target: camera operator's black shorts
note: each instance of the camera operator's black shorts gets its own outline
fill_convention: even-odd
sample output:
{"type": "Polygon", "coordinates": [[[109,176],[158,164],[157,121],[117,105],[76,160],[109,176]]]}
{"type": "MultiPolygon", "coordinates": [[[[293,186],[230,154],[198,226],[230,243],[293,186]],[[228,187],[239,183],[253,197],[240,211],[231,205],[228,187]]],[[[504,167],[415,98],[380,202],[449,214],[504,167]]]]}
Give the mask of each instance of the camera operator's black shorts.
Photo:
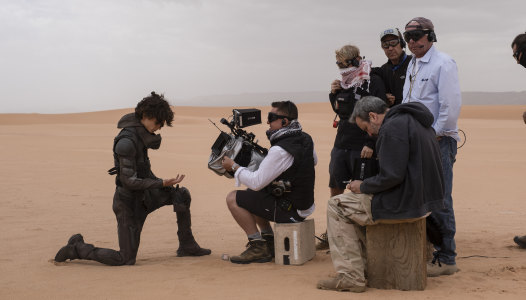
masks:
{"type": "Polygon", "coordinates": [[[297,210],[293,208],[289,211],[286,211],[280,208],[276,204],[277,198],[263,190],[259,191],[255,191],[248,189],[246,190],[238,190],[236,193],[236,202],[238,206],[243,208],[255,215],[272,222],[281,223],[292,223],[301,222],[305,219],[298,215],[297,210]]]}
{"type": "Polygon", "coordinates": [[[360,150],[350,150],[342,149],[334,147],[331,152],[331,160],[329,166],[329,171],[330,175],[329,186],[330,188],[345,189],[347,185],[342,182],[346,181],[351,180],[354,161],[355,158],[360,158],[361,152],[360,150]]]}

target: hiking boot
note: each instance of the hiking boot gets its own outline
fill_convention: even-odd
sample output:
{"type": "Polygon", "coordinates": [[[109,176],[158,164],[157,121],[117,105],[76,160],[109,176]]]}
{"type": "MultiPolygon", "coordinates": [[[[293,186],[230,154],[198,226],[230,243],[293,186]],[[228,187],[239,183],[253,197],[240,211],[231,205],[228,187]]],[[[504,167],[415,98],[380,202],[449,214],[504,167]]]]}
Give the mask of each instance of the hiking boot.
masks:
{"type": "Polygon", "coordinates": [[[77,243],[84,243],[83,236],[80,234],[75,234],[69,238],[67,245],[61,248],[57,253],[54,260],[57,262],[63,262],[67,260],[68,259],[72,260],[80,258],[76,250],[75,245],[77,243]]]}
{"type": "Polygon", "coordinates": [[[451,275],[459,271],[459,268],[455,265],[457,264],[450,265],[442,263],[433,263],[429,264],[428,262],[427,267],[427,277],[437,277],[443,275],[451,275]]]}
{"type": "Polygon", "coordinates": [[[270,262],[272,259],[272,255],[270,249],[266,240],[262,239],[255,240],[249,240],[247,249],[242,253],[238,256],[234,256],[230,258],[230,262],[238,264],[247,264],[255,262],[260,263],[270,262]]]}
{"type": "Polygon", "coordinates": [[[520,248],[522,248],[526,249],[526,235],[524,236],[515,236],[514,238],[514,242],[518,245],[519,245],[520,248]]]}
{"type": "Polygon", "coordinates": [[[263,239],[266,240],[268,246],[270,250],[272,257],[275,257],[275,252],[274,239],[274,235],[272,234],[262,234],[263,239]]]}
{"type": "Polygon", "coordinates": [[[331,278],[319,281],[317,285],[318,289],[328,290],[343,291],[347,291],[357,293],[365,292],[366,288],[365,285],[358,285],[352,282],[350,278],[345,275],[346,274],[339,273],[335,278],[331,278]]]}
{"type": "Polygon", "coordinates": [[[188,243],[183,244],[185,245],[180,245],[177,251],[177,257],[192,256],[199,256],[210,255],[211,253],[211,249],[201,248],[194,239],[193,243],[188,244],[188,243]]]}
{"type": "Polygon", "coordinates": [[[328,250],[329,248],[329,244],[328,240],[327,231],[323,233],[322,233],[316,245],[316,250],[328,250]]]}

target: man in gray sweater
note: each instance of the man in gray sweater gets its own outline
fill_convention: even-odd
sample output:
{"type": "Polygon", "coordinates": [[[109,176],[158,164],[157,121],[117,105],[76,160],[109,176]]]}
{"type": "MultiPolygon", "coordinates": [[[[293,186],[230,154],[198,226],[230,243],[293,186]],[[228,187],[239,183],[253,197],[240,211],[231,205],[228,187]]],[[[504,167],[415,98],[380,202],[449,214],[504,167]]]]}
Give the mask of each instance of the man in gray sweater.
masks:
{"type": "Polygon", "coordinates": [[[415,102],[398,105],[389,109],[384,101],[375,97],[369,96],[361,99],[356,105],[349,121],[354,122],[371,136],[378,136],[376,146],[379,163],[379,174],[365,179],[352,181],[347,187],[351,192],[335,196],[330,199],[327,210],[328,226],[328,236],[332,261],[337,272],[337,277],[319,281],[317,287],[323,289],[358,292],[365,292],[365,248],[365,239],[364,230],[366,225],[373,225],[380,219],[407,219],[421,217],[434,210],[443,208],[444,193],[440,151],[432,126],[433,116],[423,104],[415,102]]]}

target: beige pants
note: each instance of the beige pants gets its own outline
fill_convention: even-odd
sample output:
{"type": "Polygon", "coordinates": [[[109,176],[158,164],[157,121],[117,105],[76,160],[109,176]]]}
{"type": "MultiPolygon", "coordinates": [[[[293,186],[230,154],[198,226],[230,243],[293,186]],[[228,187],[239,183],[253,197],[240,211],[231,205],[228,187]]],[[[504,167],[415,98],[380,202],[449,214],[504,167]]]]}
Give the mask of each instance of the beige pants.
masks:
{"type": "Polygon", "coordinates": [[[327,214],[327,230],[331,256],[336,272],[343,274],[349,278],[354,284],[364,286],[366,282],[364,275],[366,263],[365,240],[365,226],[375,224],[372,218],[371,209],[372,194],[357,194],[351,192],[339,195],[331,198],[328,203],[327,214]]]}

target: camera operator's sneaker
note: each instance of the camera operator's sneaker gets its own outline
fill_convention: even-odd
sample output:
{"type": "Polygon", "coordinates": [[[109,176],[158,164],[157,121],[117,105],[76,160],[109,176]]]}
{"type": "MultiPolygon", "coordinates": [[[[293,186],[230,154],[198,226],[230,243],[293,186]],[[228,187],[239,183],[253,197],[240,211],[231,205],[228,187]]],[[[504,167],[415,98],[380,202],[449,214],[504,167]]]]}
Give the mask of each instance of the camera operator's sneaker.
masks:
{"type": "Polygon", "coordinates": [[[329,244],[328,240],[327,231],[323,233],[322,233],[320,237],[317,242],[316,246],[316,250],[328,250],[329,248],[329,244]]]}
{"type": "Polygon", "coordinates": [[[456,264],[450,265],[442,263],[428,263],[427,266],[427,277],[436,277],[444,275],[451,275],[459,271],[459,269],[456,264]]]}
{"type": "Polygon", "coordinates": [[[266,240],[262,239],[255,240],[249,240],[247,249],[242,253],[238,256],[233,256],[229,259],[232,263],[241,264],[247,264],[255,262],[260,263],[270,262],[272,259],[272,255],[268,244],[266,240]]]}
{"type": "Polygon", "coordinates": [[[348,291],[358,293],[364,292],[366,289],[365,285],[358,285],[352,282],[350,278],[344,275],[346,274],[339,273],[336,277],[323,280],[320,280],[317,285],[318,289],[330,290],[343,291],[348,291]]]}
{"type": "Polygon", "coordinates": [[[526,235],[524,236],[515,236],[514,238],[514,242],[521,248],[522,248],[526,249],[526,235]]]}

